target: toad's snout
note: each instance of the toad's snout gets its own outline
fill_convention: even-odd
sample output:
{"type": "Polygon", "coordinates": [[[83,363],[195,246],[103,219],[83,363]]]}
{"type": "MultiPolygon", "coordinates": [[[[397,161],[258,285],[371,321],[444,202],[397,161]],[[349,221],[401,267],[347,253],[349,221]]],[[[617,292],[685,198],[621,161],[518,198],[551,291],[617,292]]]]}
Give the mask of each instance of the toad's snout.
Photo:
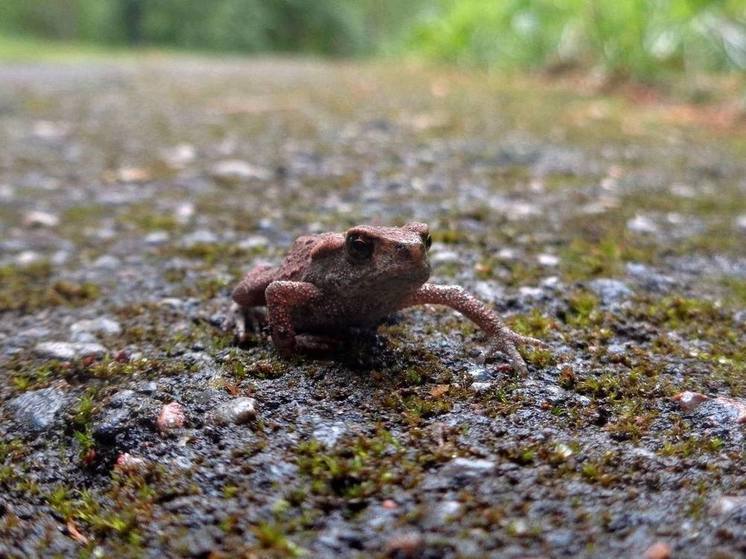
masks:
{"type": "Polygon", "coordinates": [[[421,243],[408,243],[400,242],[396,244],[397,258],[403,260],[408,260],[414,262],[418,262],[424,260],[426,255],[426,247],[421,243]]]}

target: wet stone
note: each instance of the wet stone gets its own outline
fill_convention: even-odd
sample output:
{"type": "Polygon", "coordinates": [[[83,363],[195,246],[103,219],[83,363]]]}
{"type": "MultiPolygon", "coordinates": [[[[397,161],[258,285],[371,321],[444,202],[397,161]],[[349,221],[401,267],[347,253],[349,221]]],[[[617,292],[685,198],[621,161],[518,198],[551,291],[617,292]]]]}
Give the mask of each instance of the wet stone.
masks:
{"type": "Polygon", "coordinates": [[[598,278],[593,280],[589,283],[589,287],[600,299],[602,304],[609,306],[618,304],[630,299],[633,295],[632,290],[623,282],[618,280],[607,278],[598,278]]]}
{"type": "Polygon", "coordinates": [[[445,464],[440,471],[438,477],[444,482],[444,486],[448,486],[451,483],[456,484],[469,482],[486,476],[493,472],[495,468],[495,464],[492,460],[470,458],[458,457],[445,464]]]}
{"type": "Polygon", "coordinates": [[[93,267],[96,268],[110,270],[114,270],[121,265],[121,260],[115,256],[109,255],[102,255],[93,262],[93,267]]]}
{"type": "Polygon", "coordinates": [[[164,231],[153,231],[144,237],[144,242],[149,245],[160,245],[165,243],[169,240],[170,236],[168,232],[164,231]]]}
{"type": "Polygon", "coordinates": [[[106,348],[100,344],[96,343],[80,342],[43,342],[38,344],[34,348],[34,352],[41,357],[66,361],[90,356],[98,358],[104,356],[107,352],[106,348]]]}
{"type": "Polygon", "coordinates": [[[191,557],[206,557],[217,545],[217,540],[222,535],[218,527],[214,526],[204,526],[191,530],[175,542],[175,546],[184,556],[191,557]]]}
{"type": "Polygon", "coordinates": [[[253,179],[264,180],[270,179],[272,175],[270,171],[264,168],[253,165],[245,161],[239,160],[224,160],[215,164],[211,170],[211,175],[219,182],[223,184],[229,185],[253,179]]]}
{"type": "Polygon", "coordinates": [[[255,401],[253,398],[245,397],[239,397],[219,405],[212,411],[212,418],[215,423],[220,425],[235,424],[240,425],[248,423],[256,417],[255,401]]]}
{"type": "Polygon", "coordinates": [[[157,406],[150,398],[145,397],[130,389],[124,389],[112,395],[104,408],[93,421],[93,434],[96,439],[107,444],[112,443],[120,436],[137,427],[140,423],[140,419],[151,415],[151,410],[157,406]]]}
{"type": "Polygon", "coordinates": [[[635,233],[648,234],[656,234],[659,230],[657,224],[650,217],[639,214],[627,221],[627,229],[635,233]]]}
{"type": "Polygon", "coordinates": [[[475,382],[488,382],[494,380],[494,376],[492,372],[487,368],[483,367],[471,367],[467,372],[475,382]]]}
{"type": "Polygon", "coordinates": [[[326,447],[333,447],[336,443],[344,434],[348,432],[348,426],[343,422],[322,422],[323,423],[314,429],[312,436],[326,447]]]}
{"type": "Polygon", "coordinates": [[[93,434],[96,439],[103,442],[113,442],[119,434],[125,431],[131,422],[131,410],[124,408],[115,408],[117,409],[108,410],[101,419],[95,422],[93,429],[93,434]]]}
{"type": "Polygon", "coordinates": [[[493,382],[474,382],[470,385],[470,389],[477,393],[484,392],[488,390],[493,386],[493,382]]]}
{"type": "Polygon", "coordinates": [[[658,292],[665,292],[674,284],[674,280],[669,276],[657,272],[653,269],[646,265],[641,263],[629,262],[626,266],[626,271],[629,276],[638,282],[647,290],[658,292]]]}
{"type": "Polygon", "coordinates": [[[214,233],[208,230],[200,229],[182,237],[181,242],[182,246],[189,247],[202,244],[213,244],[218,242],[219,240],[218,236],[214,233]]]}
{"type": "Polygon", "coordinates": [[[54,227],[58,225],[60,221],[59,217],[56,215],[48,212],[38,211],[31,211],[24,216],[23,224],[29,227],[54,227]]]}
{"type": "Polygon", "coordinates": [[[719,498],[712,504],[711,509],[713,515],[725,517],[733,517],[742,522],[746,523],[746,496],[723,496],[719,498]]]}
{"type": "Polygon", "coordinates": [[[426,521],[427,525],[435,527],[447,523],[451,518],[456,516],[461,512],[462,508],[460,501],[452,500],[445,500],[432,507],[426,521]]]}
{"type": "Polygon", "coordinates": [[[176,402],[172,402],[163,406],[162,407],[156,421],[157,428],[162,432],[169,432],[183,427],[186,421],[186,417],[184,409],[182,405],[176,402]]]}
{"type": "Polygon", "coordinates": [[[737,216],[735,220],[735,224],[736,228],[743,232],[746,232],[746,214],[742,214],[738,216],[737,216]]]}
{"type": "Polygon", "coordinates": [[[25,393],[8,402],[9,409],[14,413],[14,417],[17,422],[31,431],[43,431],[52,426],[67,400],[66,392],[54,387],[50,387],[25,393]]]}
{"type": "Polygon", "coordinates": [[[108,336],[115,336],[122,333],[121,325],[115,320],[111,318],[102,316],[98,318],[89,320],[82,320],[71,325],[70,329],[73,334],[82,333],[87,333],[108,336]]]}

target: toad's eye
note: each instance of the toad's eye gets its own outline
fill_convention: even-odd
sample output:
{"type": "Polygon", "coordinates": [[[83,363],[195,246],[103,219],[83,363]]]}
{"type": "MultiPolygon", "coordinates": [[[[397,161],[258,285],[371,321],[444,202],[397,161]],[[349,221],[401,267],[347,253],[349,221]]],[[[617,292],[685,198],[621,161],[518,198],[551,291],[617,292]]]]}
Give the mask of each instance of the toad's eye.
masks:
{"type": "Polygon", "coordinates": [[[370,259],[373,253],[373,242],[369,239],[357,234],[351,234],[347,236],[346,242],[347,252],[353,260],[362,261],[370,259]]]}
{"type": "Polygon", "coordinates": [[[423,235],[423,242],[425,245],[427,250],[431,249],[432,242],[432,238],[431,234],[427,233],[426,235],[423,235]]]}

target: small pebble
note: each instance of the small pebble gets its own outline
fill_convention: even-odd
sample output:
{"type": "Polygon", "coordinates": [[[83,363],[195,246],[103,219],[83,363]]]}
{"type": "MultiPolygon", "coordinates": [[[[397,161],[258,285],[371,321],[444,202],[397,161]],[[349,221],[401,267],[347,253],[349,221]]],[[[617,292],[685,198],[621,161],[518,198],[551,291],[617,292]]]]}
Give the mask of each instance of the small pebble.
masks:
{"type": "Polygon", "coordinates": [[[27,266],[44,260],[43,256],[39,253],[31,250],[26,250],[21,252],[15,256],[15,263],[20,266],[27,266]]]}
{"type": "Polygon", "coordinates": [[[40,211],[30,211],[24,217],[23,224],[28,227],[56,227],[60,222],[59,217],[52,213],[40,211]]]}
{"type": "Polygon", "coordinates": [[[656,542],[647,549],[644,554],[644,559],[669,559],[671,556],[672,550],[670,545],[664,542],[656,542]]]}
{"type": "Polygon", "coordinates": [[[144,168],[132,167],[122,167],[116,171],[116,179],[121,182],[132,183],[140,183],[145,182],[151,179],[151,175],[150,171],[144,168]]]}
{"type": "Polygon", "coordinates": [[[245,424],[249,422],[256,416],[255,401],[253,398],[245,397],[239,397],[219,405],[213,412],[213,421],[218,424],[245,424]]]}
{"type": "Polygon", "coordinates": [[[159,245],[165,243],[169,240],[170,236],[167,231],[158,230],[150,233],[145,236],[144,241],[146,244],[154,246],[159,245]]]}
{"type": "Polygon", "coordinates": [[[241,160],[224,160],[217,163],[212,167],[211,172],[213,178],[225,184],[237,183],[246,180],[253,179],[266,180],[272,177],[271,172],[264,168],[253,165],[241,160]]]}
{"type": "Polygon", "coordinates": [[[44,342],[37,344],[34,348],[34,352],[41,357],[66,361],[87,357],[91,357],[98,358],[104,356],[107,352],[106,348],[100,344],[96,343],[74,342],[44,342]]]}
{"type": "Polygon", "coordinates": [[[556,255],[550,254],[537,254],[537,260],[540,265],[550,267],[557,266],[561,260],[556,255]]]}
{"type": "Polygon", "coordinates": [[[99,317],[99,318],[88,320],[82,320],[75,323],[70,327],[71,332],[74,333],[82,332],[110,336],[115,336],[122,333],[121,325],[117,321],[107,317],[99,317]]]}
{"type": "Polygon", "coordinates": [[[142,458],[125,452],[119,455],[115,464],[115,469],[123,473],[132,474],[138,473],[140,471],[147,465],[146,461],[142,458]]]}
{"type": "Polygon", "coordinates": [[[639,214],[627,221],[627,229],[636,233],[649,234],[653,234],[657,233],[659,229],[655,222],[650,217],[639,214]]]}
{"type": "Polygon", "coordinates": [[[634,295],[632,291],[624,282],[609,278],[597,278],[589,283],[589,287],[601,300],[602,304],[607,305],[613,305],[618,304],[630,298],[634,295]]]}
{"type": "Polygon", "coordinates": [[[61,389],[50,387],[24,393],[8,402],[8,408],[14,412],[15,421],[33,431],[43,431],[50,427],[54,422],[58,414],[65,404],[67,396],[61,389]]]}
{"type": "Polygon", "coordinates": [[[420,556],[424,550],[424,540],[421,534],[414,532],[410,532],[393,536],[387,542],[384,554],[388,557],[398,559],[413,559],[420,556]]]}
{"type": "Polygon", "coordinates": [[[493,384],[492,382],[474,382],[470,385],[470,389],[478,393],[484,392],[490,389],[493,384]]]}
{"type": "Polygon", "coordinates": [[[673,395],[673,400],[677,401],[680,407],[685,411],[692,411],[703,402],[709,400],[708,396],[698,393],[689,391],[685,391],[674,396],[673,395]]]}
{"type": "Polygon", "coordinates": [[[678,402],[680,407],[685,411],[702,411],[709,421],[718,424],[724,424],[729,423],[735,420],[735,424],[742,424],[746,423],[746,401],[721,396],[710,398],[705,395],[694,392],[686,391],[674,396],[672,399],[678,402]],[[698,410],[701,406],[702,410],[698,410]]]}
{"type": "Polygon", "coordinates": [[[156,424],[158,428],[161,432],[166,432],[180,428],[185,424],[186,418],[183,406],[176,402],[172,402],[163,406],[157,419],[156,424]]]}
{"type": "Polygon", "coordinates": [[[736,512],[743,512],[744,516],[746,516],[746,496],[722,496],[713,504],[711,509],[714,514],[726,516],[736,512]]]}
{"type": "Polygon", "coordinates": [[[742,214],[737,217],[735,221],[735,224],[737,228],[744,232],[746,232],[746,214],[742,214]]]}

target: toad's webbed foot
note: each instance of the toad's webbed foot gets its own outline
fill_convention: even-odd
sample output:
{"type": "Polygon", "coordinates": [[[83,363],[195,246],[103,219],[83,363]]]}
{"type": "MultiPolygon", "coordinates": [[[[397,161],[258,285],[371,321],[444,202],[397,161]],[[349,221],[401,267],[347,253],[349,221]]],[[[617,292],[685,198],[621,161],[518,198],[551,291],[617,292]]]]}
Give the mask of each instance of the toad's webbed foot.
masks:
{"type": "Polygon", "coordinates": [[[523,336],[509,329],[492,310],[458,286],[445,286],[426,283],[404,301],[401,308],[423,304],[438,304],[448,306],[459,312],[475,323],[486,332],[493,344],[493,348],[505,354],[513,368],[517,372],[525,375],[528,371],[526,364],[517,349],[517,345],[530,345],[544,348],[549,346],[540,340],[531,337],[523,336]]]}
{"type": "Polygon", "coordinates": [[[520,335],[504,326],[496,332],[490,336],[492,343],[492,352],[498,351],[507,356],[508,360],[516,372],[523,374],[528,373],[525,361],[518,351],[517,346],[521,345],[526,346],[532,346],[542,348],[548,348],[547,344],[535,338],[520,335]]]}
{"type": "Polygon", "coordinates": [[[256,307],[251,307],[247,308],[233,302],[229,309],[228,314],[222,324],[222,329],[227,332],[233,331],[239,343],[245,342],[252,333],[258,333],[262,326],[266,321],[266,314],[260,309],[256,307]]]}

